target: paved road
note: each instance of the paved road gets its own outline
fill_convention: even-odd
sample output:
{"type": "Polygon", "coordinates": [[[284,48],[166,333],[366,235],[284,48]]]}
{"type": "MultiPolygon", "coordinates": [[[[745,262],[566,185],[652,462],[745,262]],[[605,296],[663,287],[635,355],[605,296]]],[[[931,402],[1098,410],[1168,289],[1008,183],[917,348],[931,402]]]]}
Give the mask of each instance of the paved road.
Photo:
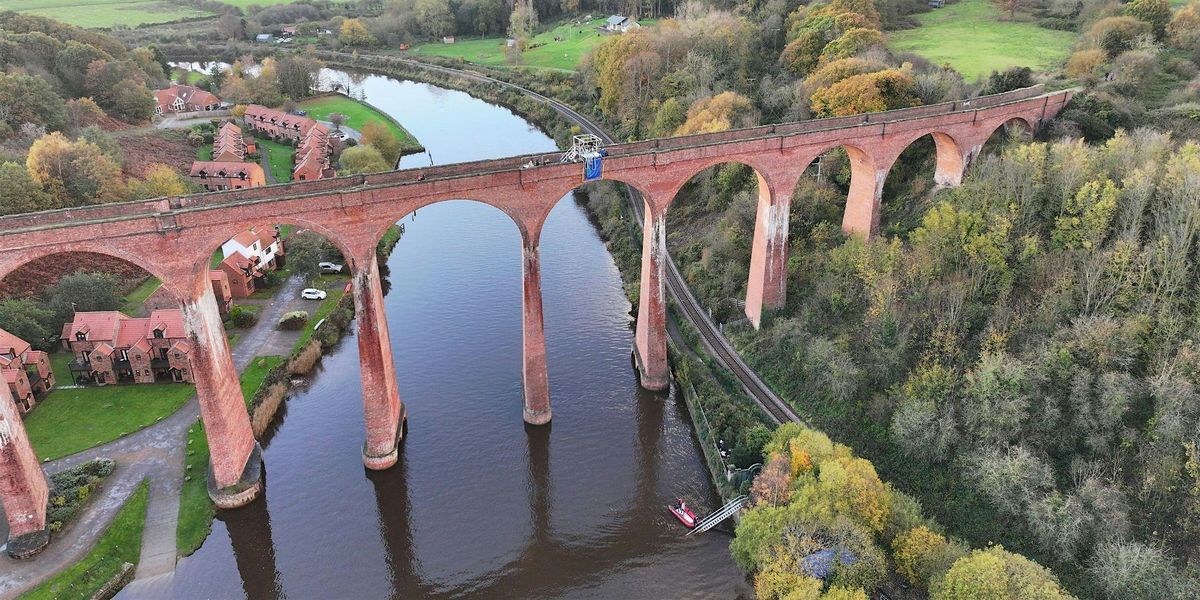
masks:
{"type": "MultiPolygon", "coordinates": [[[[0,599],[15,596],[83,558],[140,481],[149,478],[150,494],[141,556],[135,576],[136,580],[160,579],[174,572],[176,558],[176,531],[178,519],[179,497],[183,476],[186,432],[199,418],[199,401],[194,396],[176,413],[155,424],[110,443],[44,464],[44,470],[50,475],[98,457],[113,458],[119,465],[102,487],[100,494],[66,529],[58,534],[44,552],[29,560],[17,561],[0,554],[0,599]]],[[[296,298],[303,284],[299,278],[293,277],[285,281],[276,297],[281,300],[265,306],[256,325],[244,334],[231,352],[236,367],[240,372],[258,355],[279,353],[273,342],[276,322],[292,302],[282,300],[296,298]]]]}

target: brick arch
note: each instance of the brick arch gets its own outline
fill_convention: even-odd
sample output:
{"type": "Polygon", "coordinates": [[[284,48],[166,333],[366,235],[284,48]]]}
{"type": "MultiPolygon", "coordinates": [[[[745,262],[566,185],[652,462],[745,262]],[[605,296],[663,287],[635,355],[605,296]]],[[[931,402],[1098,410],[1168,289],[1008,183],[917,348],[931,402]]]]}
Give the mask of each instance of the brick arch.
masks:
{"type": "Polygon", "coordinates": [[[757,179],[759,199],[770,203],[772,199],[785,190],[780,189],[782,174],[777,175],[772,167],[758,157],[745,155],[736,155],[728,157],[712,157],[693,163],[689,163],[683,176],[674,183],[670,194],[666,199],[666,210],[672,206],[684,186],[708,169],[728,164],[737,164],[750,168],[754,173],[757,179]]]}
{"type": "Polygon", "coordinates": [[[370,247],[374,248],[390,226],[399,222],[420,209],[443,203],[461,201],[482,204],[498,211],[509,219],[523,239],[527,238],[530,227],[530,219],[528,211],[513,206],[511,201],[506,203],[502,198],[493,198],[486,194],[475,193],[468,196],[449,194],[424,197],[412,201],[399,203],[399,208],[386,210],[374,216],[368,225],[370,233],[369,238],[374,241],[370,247]]]}
{"type": "Polygon", "coordinates": [[[119,259],[139,267],[156,278],[165,281],[170,273],[170,268],[155,261],[152,252],[126,249],[105,239],[85,242],[71,242],[50,246],[39,246],[20,250],[4,252],[5,256],[0,262],[0,279],[4,279],[21,266],[35,260],[60,254],[77,253],[89,253],[105,255],[119,259]]]}
{"type": "Polygon", "coordinates": [[[1035,123],[1028,118],[1022,115],[1013,115],[998,119],[991,124],[985,125],[983,131],[987,133],[981,137],[980,148],[993,138],[998,131],[1011,125],[1018,125],[1028,134],[1032,135],[1036,130],[1035,123]]]}
{"type": "Polygon", "coordinates": [[[205,228],[204,237],[196,241],[196,253],[191,264],[195,265],[192,270],[186,289],[187,293],[194,295],[206,289],[210,285],[208,276],[211,256],[226,242],[238,234],[251,228],[266,225],[273,227],[279,225],[292,225],[314,231],[329,241],[341,251],[348,261],[354,256],[349,236],[312,220],[287,216],[271,216],[258,219],[244,219],[220,225],[215,225],[205,228]]]}
{"type": "MultiPolygon", "coordinates": [[[[568,195],[585,186],[598,181],[607,181],[621,183],[641,194],[651,206],[652,210],[657,210],[657,204],[651,200],[659,196],[649,187],[648,182],[637,182],[631,177],[616,177],[606,172],[598,180],[574,182],[570,184],[551,187],[541,194],[544,210],[538,215],[531,219],[531,224],[536,224],[536,227],[530,227],[530,233],[536,232],[535,239],[540,239],[540,228],[551,211],[568,195]]],[[[583,165],[578,163],[577,167],[582,171],[583,165]]]]}
{"type": "Polygon", "coordinates": [[[937,129],[931,130],[916,130],[903,138],[895,145],[900,148],[896,156],[888,166],[889,174],[897,159],[913,144],[927,136],[933,139],[935,145],[936,161],[934,177],[935,183],[945,186],[955,186],[961,183],[961,179],[967,165],[969,146],[960,140],[953,132],[937,129]]]}

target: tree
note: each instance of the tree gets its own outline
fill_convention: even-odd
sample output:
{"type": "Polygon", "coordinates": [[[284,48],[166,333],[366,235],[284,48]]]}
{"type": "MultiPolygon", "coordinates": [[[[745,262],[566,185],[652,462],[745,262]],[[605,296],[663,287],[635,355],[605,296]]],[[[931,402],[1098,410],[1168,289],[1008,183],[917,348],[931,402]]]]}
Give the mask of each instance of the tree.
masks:
{"type": "Polygon", "coordinates": [[[19,74],[11,75],[0,72],[0,121],[8,125],[12,131],[17,131],[24,123],[32,123],[43,126],[48,130],[54,131],[63,129],[68,123],[65,105],[46,80],[40,77],[19,74]]]}
{"type": "Polygon", "coordinates": [[[1167,24],[1172,20],[1172,12],[1170,3],[1166,0],[1133,0],[1124,6],[1124,13],[1149,24],[1156,38],[1160,40],[1164,38],[1167,24]]]}
{"type": "Polygon", "coordinates": [[[781,455],[775,455],[755,478],[751,488],[751,495],[756,505],[778,506],[787,503],[789,492],[788,488],[790,481],[788,461],[781,455]]]}
{"type": "Polygon", "coordinates": [[[47,339],[58,332],[55,319],[55,313],[38,301],[27,299],[11,299],[0,301],[0,324],[10,333],[28,342],[35,347],[41,349],[48,349],[51,345],[47,339]]]}
{"type": "Polygon", "coordinates": [[[1024,3],[1024,0],[993,0],[993,3],[1001,10],[1008,13],[1009,19],[1015,18],[1016,12],[1021,9],[1024,3]]]}
{"type": "Polygon", "coordinates": [[[216,30],[222,38],[230,40],[239,40],[246,38],[246,24],[243,18],[236,15],[231,12],[227,12],[218,19],[216,25],[216,30]]]}
{"type": "Polygon", "coordinates": [[[1192,3],[1177,11],[1166,27],[1166,33],[1171,46],[1193,52],[1200,52],[1200,4],[1192,3]]]}
{"type": "Polygon", "coordinates": [[[1034,85],[1031,68],[1026,67],[1013,67],[1003,71],[993,71],[985,84],[981,94],[996,94],[1028,87],[1034,85]]]}
{"type": "Polygon", "coordinates": [[[331,246],[325,238],[309,230],[302,230],[292,234],[286,239],[288,259],[288,266],[293,274],[301,277],[304,281],[308,282],[319,273],[319,263],[327,258],[331,246]]]}
{"type": "Polygon", "coordinates": [[[982,356],[975,370],[966,376],[964,387],[966,399],[962,406],[962,414],[965,427],[981,445],[1002,446],[1019,436],[1028,414],[1027,410],[1030,403],[1027,380],[1027,367],[1023,362],[1001,353],[987,353],[982,356]]]}
{"type": "Polygon", "coordinates": [[[1107,59],[1105,52],[1101,49],[1097,48],[1077,51],[1071,56],[1066,65],[1066,72],[1068,76],[1082,79],[1098,76],[1097,70],[1107,59]]]}
{"type": "Polygon", "coordinates": [[[26,165],[32,179],[51,195],[55,208],[114,202],[127,199],[127,191],[119,165],[96,145],[83,140],[72,142],[60,133],[56,132],[39,138],[31,147],[27,157],[26,165]]]}
{"type": "Polygon", "coordinates": [[[300,99],[311,95],[317,86],[318,73],[323,65],[311,48],[303,53],[290,53],[281,58],[277,64],[277,74],[279,82],[279,91],[284,95],[293,99],[300,99]]]}
{"type": "Polygon", "coordinates": [[[344,114],[340,113],[330,113],[328,116],[329,121],[333,124],[335,130],[340,131],[342,125],[346,122],[348,117],[344,114]]]}
{"type": "Polygon", "coordinates": [[[866,28],[853,28],[848,30],[842,35],[825,46],[820,55],[820,61],[825,62],[852,57],[871,48],[883,46],[885,42],[883,34],[878,30],[866,28]]]}
{"type": "Polygon", "coordinates": [[[906,71],[894,69],[853,76],[813,93],[811,103],[814,114],[821,116],[844,116],[916,106],[921,102],[915,93],[915,84],[912,78],[906,71]]]}
{"type": "Polygon", "coordinates": [[[920,525],[900,535],[892,543],[893,555],[897,571],[913,584],[922,589],[928,588],[931,578],[939,572],[937,561],[941,548],[948,543],[945,537],[920,525]]]}
{"type": "Polygon", "coordinates": [[[1092,46],[1102,48],[1111,59],[1121,53],[1131,49],[1138,38],[1151,32],[1151,25],[1131,16],[1115,16],[1100,19],[1093,23],[1085,36],[1092,46]]]}
{"type": "Polygon", "coordinates": [[[1002,546],[994,546],[985,550],[976,550],[969,555],[956,561],[944,577],[934,583],[930,596],[931,600],[1065,600],[1073,598],[1062,589],[1050,571],[1020,555],[1005,551],[1002,546]]]}
{"type": "Polygon", "coordinates": [[[132,193],[134,197],[143,199],[181,195],[191,192],[189,183],[170,167],[162,164],[155,164],[148,169],[144,179],[132,185],[132,193]]]}
{"type": "MultiPolygon", "coordinates": [[[[376,148],[369,145],[361,144],[342,151],[340,158],[341,174],[353,174],[379,172],[391,170],[388,162],[384,159],[376,148]]],[[[291,252],[289,241],[289,253],[291,252]]]]}
{"type": "Polygon", "coordinates": [[[780,55],[780,63],[792,74],[803,77],[810,73],[819,63],[821,54],[827,42],[823,33],[819,31],[805,30],[795,39],[787,44],[780,55]]]}
{"type": "Polygon", "coordinates": [[[377,41],[360,19],[346,19],[342,24],[338,34],[338,38],[340,42],[348,46],[368,46],[375,45],[377,41]]]}
{"type": "Polygon", "coordinates": [[[687,120],[675,131],[674,135],[683,135],[723,131],[737,127],[751,126],[757,122],[757,114],[750,100],[734,92],[723,92],[715,96],[699,100],[689,108],[687,120]]]}
{"type": "Polygon", "coordinates": [[[92,311],[108,311],[120,309],[121,299],[118,293],[119,284],[115,276],[105,273],[84,273],[80,272],[62,277],[57,283],[46,291],[46,306],[54,312],[57,324],[71,321],[75,312],[92,311]]]}
{"type": "Polygon", "coordinates": [[[431,37],[438,38],[455,33],[455,20],[448,0],[414,0],[414,15],[417,22],[425,33],[431,37]]]}
{"type": "MultiPolygon", "coordinates": [[[[41,185],[34,181],[30,176],[24,165],[13,162],[0,163],[0,214],[14,214],[51,209],[55,207],[52,197],[43,190],[41,185]]],[[[0,323],[8,323],[0,319],[0,323]]]]}
{"type": "Polygon", "coordinates": [[[73,96],[78,96],[84,93],[86,80],[89,66],[93,61],[113,59],[110,55],[91,45],[69,40],[57,54],[54,63],[55,73],[66,86],[68,95],[73,96]]]}
{"type": "Polygon", "coordinates": [[[85,97],[76,99],[68,100],[65,105],[68,117],[68,124],[70,128],[79,129],[98,125],[106,117],[103,111],[91,98],[85,97]]]}
{"type": "Polygon", "coordinates": [[[396,137],[387,126],[378,121],[369,121],[363,127],[361,133],[361,143],[375,148],[387,165],[395,165],[400,157],[400,151],[399,142],[396,137]]]}
{"type": "Polygon", "coordinates": [[[1188,580],[1161,548],[1136,542],[1115,541],[1101,544],[1088,567],[1088,571],[1099,595],[1108,600],[1185,599],[1196,591],[1197,582],[1188,580]]]}
{"type": "Polygon", "coordinates": [[[509,36],[517,40],[522,51],[533,36],[539,23],[537,11],[532,0],[516,0],[509,22],[509,36]]]}

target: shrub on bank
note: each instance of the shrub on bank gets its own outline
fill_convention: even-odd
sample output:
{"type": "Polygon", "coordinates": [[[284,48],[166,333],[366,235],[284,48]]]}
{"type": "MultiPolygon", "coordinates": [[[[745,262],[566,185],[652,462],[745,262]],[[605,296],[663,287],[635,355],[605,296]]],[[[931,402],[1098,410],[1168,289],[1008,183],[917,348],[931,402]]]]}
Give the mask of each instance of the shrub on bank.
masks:
{"type": "Polygon", "coordinates": [[[284,314],[278,322],[279,328],[285,330],[301,330],[307,322],[309,317],[308,311],[291,311],[284,314]]]}
{"type": "Polygon", "coordinates": [[[116,465],[114,460],[103,458],[99,458],[49,476],[49,504],[46,516],[47,523],[52,532],[59,532],[86,504],[103,479],[111,475],[116,465]]]}

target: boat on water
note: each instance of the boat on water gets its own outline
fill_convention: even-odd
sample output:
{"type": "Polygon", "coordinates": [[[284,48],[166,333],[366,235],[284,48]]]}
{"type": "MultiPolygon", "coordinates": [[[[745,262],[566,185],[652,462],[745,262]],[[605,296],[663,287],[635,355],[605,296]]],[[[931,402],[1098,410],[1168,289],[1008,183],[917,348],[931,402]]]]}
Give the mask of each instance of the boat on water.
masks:
{"type": "Polygon", "coordinates": [[[686,504],[686,503],[681,497],[677,502],[667,507],[670,511],[683,525],[689,528],[694,528],[699,520],[697,516],[686,504]]]}

